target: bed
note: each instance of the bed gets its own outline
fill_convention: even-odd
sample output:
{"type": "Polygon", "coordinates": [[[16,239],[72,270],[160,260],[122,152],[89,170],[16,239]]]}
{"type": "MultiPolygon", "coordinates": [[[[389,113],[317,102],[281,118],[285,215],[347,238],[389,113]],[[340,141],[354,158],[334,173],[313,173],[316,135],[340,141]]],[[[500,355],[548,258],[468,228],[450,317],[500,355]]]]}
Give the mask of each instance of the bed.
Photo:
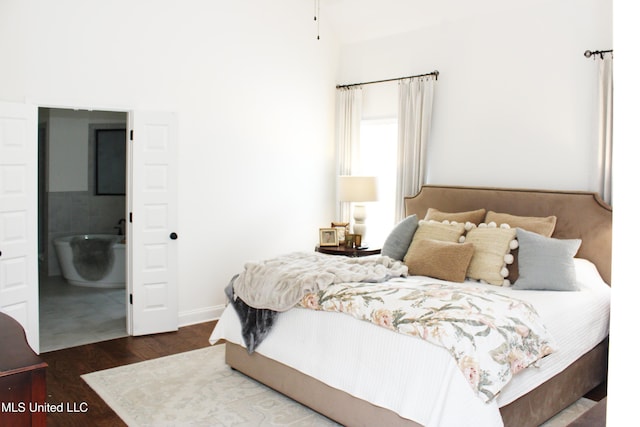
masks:
{"type": "MultiPolygon", "coordinates": [[[[369,426],[468,425],[471,419],[475,425],[533,426],[539,425],[605,381],[607,371],[609,300],[609,287],[611,275],[611,209],[595,193],[427,185],[416,196],[405,199],[406,215],[424,219],[430,208],[441,213],[452,213],[478,210],[522,217],[555,217],[552,239],[581,239],[574,263],[579,291],[561,292],[554,290],[519,290],[466,280],[461,286],[485,286],[505,295],[514,295],[535,307],[554,338],[555,351],[518,373],[489,401],[477,399],[448,350],[343,314],[296,307],[279,314],[274,328],[253,353],[248,352],[241,333],[242,326],[231,303],[225,310],[210,337],[211,343],[226,340],[226,362],[232,367],[340,423],[349,426],[369,426]],[[577,305],[579,315],[568,310],[577,305]]],[[[437,285],[441,280],[411,275],[406,280],[437,285]]]]}

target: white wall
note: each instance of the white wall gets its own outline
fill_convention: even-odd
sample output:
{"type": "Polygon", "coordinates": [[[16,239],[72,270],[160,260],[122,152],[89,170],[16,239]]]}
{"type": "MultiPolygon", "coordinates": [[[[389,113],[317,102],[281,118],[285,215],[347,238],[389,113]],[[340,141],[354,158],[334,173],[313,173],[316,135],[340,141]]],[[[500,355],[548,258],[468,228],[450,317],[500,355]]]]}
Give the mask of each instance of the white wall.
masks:
{"type": "Polygon", "coordinates": [[[582,56],[585,50],[612,49],[612,0],[546,0],[529,7],[520,6],[515,1],[512,9],[500,14],[476,15],[391,37],[343,46],[340,59],[339,83],[343,84],[405,76],[439,70],[441,74],[436,84],[427,182],[435,184],[472,185],[579,190],[596,190],[593,171],[596,158],[596,114],[594,110],[596,95],[597,63],[582,56]]]}
{"type": "Polygon", "coordinates": [[[333,144],[334,99],[337,46],[329,34],[317,41],[311,5],[295,0],[214,2],[207,0],[144,0],[132,1],[68,0],[57,2],[42,0],[3,0],[0,4],[0,54],[3,64],[0,80],[0,99],[11,102],[26,102],[40,106],[88,108],[119,111],[160,110],[177,112],[179,123],[179,308],[182,324],[207,318],[225,303],[223,289],[233,274],[240,271],[244,262],[294,250],[312,250],[317,240],[317,229],[333,220],[334,177],[333,144]]]}

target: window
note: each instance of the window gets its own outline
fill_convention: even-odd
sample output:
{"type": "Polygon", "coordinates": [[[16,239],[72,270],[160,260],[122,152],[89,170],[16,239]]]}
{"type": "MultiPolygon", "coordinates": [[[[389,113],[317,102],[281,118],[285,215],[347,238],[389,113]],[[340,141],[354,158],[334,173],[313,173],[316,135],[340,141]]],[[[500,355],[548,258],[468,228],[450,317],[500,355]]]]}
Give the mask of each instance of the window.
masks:
{"type": "Polygon", "coordinates": [[[367,234],[364,239],[371,246],[381,246],[394,225],[395,221],[396,168],[397,148],[397,118],[389,119],[365,119],[361,120],[360,139],[360,171],[362,175],[378,176],[378,202],[367,203],[367,234]]]}

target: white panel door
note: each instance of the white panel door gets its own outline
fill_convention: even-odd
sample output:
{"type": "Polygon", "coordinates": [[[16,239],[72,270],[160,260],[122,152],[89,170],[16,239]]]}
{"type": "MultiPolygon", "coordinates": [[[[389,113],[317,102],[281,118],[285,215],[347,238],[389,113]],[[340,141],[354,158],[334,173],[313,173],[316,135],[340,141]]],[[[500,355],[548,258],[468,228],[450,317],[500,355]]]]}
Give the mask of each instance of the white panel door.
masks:
{"type": "Polygon", "coordinates": [[[134,111],[129,118],[130,160],[128,166],[129,175],[128,208],[130,213],[127,235],[127,245],[129,253],[129,286],[130,299],[129,334],[140,335],[178,330],[178,310],[177,257],[178,253],[177,214],[177,119],[174,113],[142,112],[134,111]]]}
{"type": "Polygon", "coordinates": [[[16,319],[24,328],[28,342],[35,352],[39,354],[39,325],[37,244],[38,240],[37,209],[38,197],[37,190],[37,107],[19,104],[0,103],[0,310],[16,319]]]}

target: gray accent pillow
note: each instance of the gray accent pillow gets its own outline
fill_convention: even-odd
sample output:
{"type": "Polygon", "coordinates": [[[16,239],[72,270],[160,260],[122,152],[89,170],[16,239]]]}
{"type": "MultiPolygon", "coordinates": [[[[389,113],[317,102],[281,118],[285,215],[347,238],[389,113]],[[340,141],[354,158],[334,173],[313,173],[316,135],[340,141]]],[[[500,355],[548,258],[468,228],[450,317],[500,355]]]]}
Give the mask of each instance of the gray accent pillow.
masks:
{"type": "Polygon", "coordinates": [[[582,243],[581,239],[559,239],[547,237],[517,227],[517,237],[519,245],[518,261],[519,265],[519,276],[513,285],[513,289],[522,290],[540,290],[573,291],[578,290],[574,263],[573,259],[582,243]]]}
{"type": "Polygon", "coordinates": [[[397,224],[386,239],[381,250],[381,255],[385,255],[393,259],[402,261],[412,241],[414,235],[418,227],[419,220],[415,214],[404,219],[397,224]]]}

